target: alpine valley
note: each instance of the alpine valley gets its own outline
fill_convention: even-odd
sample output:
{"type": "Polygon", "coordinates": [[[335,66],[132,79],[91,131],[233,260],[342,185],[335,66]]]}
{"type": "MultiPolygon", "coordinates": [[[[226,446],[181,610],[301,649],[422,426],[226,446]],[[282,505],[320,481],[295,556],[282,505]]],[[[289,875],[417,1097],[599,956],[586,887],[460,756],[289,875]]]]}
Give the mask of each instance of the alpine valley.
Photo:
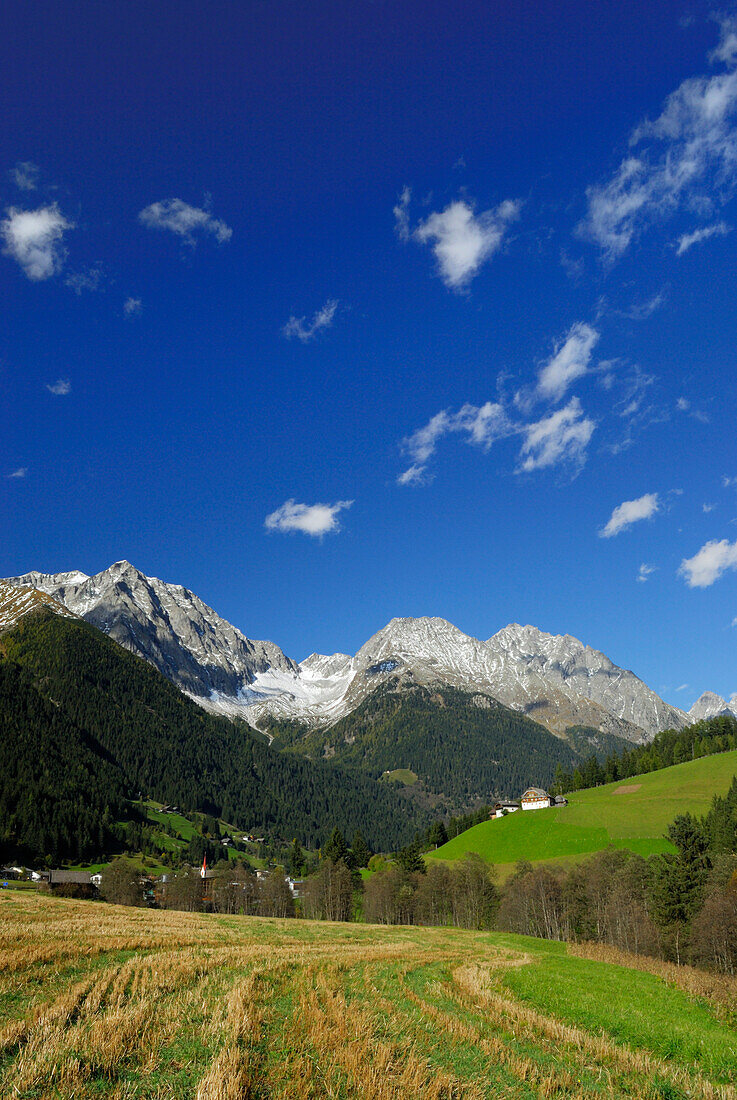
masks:
{"type": "Polygon", "coordinates": [[[249,639],[186,588],[147,576],[125,560],[92,577],[82,573],[28,573],[0,582],[0,656],[7,672],[12,663],[42,727],[44,708],[67,705],[80,742],[116,773],[118,801],[125,789],[204,810],[198,766],[208,771],[207,808],[237,810],[239,821],[300,833],[314,843],[338,819],[346,832],[360,826],[376,845],[391,845],[420,824],[428,812],[455,813],[517,794],[528,785],[550,783],[558,766],[571,770],[586,759],[647,741],[664,728],[680,729],[699,718],[729,712],[729,704],[706,692],[690,715],[666,703],[641,680],[573,637],[548,635],[532,626],[509,625],[484,641],[471,637],[441,618],[395,618],[351,657],[341,652],[293,661],[273,642],[249,639]],[[149,710],[160,717],[112,734],[116,714],[130,713],[131,693],[122,683],[142,676],[137,660],[155,676],[157,702],[149,710]],[[209,748],[199,744],[202,711],[208,712],[209,748]],[[172,707],[183,708],[179,738],[173,733],[172,707]],[[169,770],[161,756],[163,745],[178,767],[169,770]],[[130,662],[113,676],[109,663],[130,662]]]}

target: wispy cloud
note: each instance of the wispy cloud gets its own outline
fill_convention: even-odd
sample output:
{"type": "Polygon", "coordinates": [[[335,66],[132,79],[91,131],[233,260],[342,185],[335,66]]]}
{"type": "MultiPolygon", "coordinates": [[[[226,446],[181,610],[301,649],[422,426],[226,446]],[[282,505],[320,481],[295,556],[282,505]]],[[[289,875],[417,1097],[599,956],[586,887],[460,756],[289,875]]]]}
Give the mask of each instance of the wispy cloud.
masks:
{"type": "Polygon", "coordinates": [[[397,483],[402,486],[422,485],[428,481],[427,465],[439,442],[444,436],[457,433],[465,437],[465,442],[488,450],[494,441],[515,432],[502,405],[494,402],[488,402],[481,406],[465,404],[457,411],[443,410],[431,418],[426,425],[417,430],[403,441],[403,450],[412,460],[411,466],[398,476],[397,483]]]}
{"type": "Polygon", "coordinates": [[[309,323],[305,316],[298,318],[292,314],[282,329],[282,333],[288,340],[295,337],[304,343],[309,342],[319,332],[332,326],[339,304],[338,299],[328,299],[323,307],[316,312],[309,323]]]}
{"type": "Polygon", "coordinates": [[[129,317],[140,314],[142,311],[142,302],[140,298],[128,297],[124,303],[123,308],[124,314],[129,317]]]}
{"type": "Polygon", "coordinates": [[[55,203],[32,211],[27,211],[12,207],[6,211],[6,217],[0,224],[0,233],[4,242],[4,253],[16,260],[29,279],[36,281],[44,280],[54,275],[62,268],[66,255],[63,245],[63,236],[66,231],[74,228],[74,224],[63,215],[55,203]]]}
{"type": "Polygon", "coordinates": [[[629,528],[635,522],[651,518],[659,511],[661,506],[657,493],[651,493],[630,501],[625,501],[614,509],[606,525],[599,532],[599,536],[603,538],[610,538],[629,528]]]}
{"type": "Polygon", "coordinates": [[[400,239],[411,240],[430,246],[436,259],[439,275],[448,288],[462,291],[478,273],[483,263],[490,259],[499,249],[509,225],[519,217],[521,206],[520,201],[506,200],[494,208],[477,214],[472,203],[463,199],[452,202],[441,211],[434,212],[412,230],[409,217],[410,189],[405,188],[398,203],[394,208],[395,227],[400,239]]]}
{"type": "Polygon", "coordinates": [[[326,534],[340,530],[338,514],[352,505],[353,501],[339,501],[332,504],[317,503],[312,505],[296,502],[291,498],[265,518],[264,525],[267,530],[285,532],[298,531],[313,537],[320,537],[326,534]]]}
{"type": "Polygon", "coordinates": [[[40,171],[37,165],[29,161],[19,162],[10,171],[10,176],[18,189],[25,191],[31,191],[37,188],[40,171]]]}
{"type": "Polygon", "coordinates": [[[575,396],[567,405],[535,423],[524,426],[523,430],[525,438],[520,453],[518,472],[529,472],[567,462],[580,470],[586,459],[586,451],[596,425],[594,421],[584,416],[580,401],[575,396]]]}
{"type": "Polygon", "coordinates": [[[702,588],[709,587],[727,571],[737,569],[737,541],[730,543],[726,539],[709,541],[691,558],[682,561],[678,571],[685,579],[688,586],[692,588],[702,588]]]}
{"type": "Polygon", "coordinates": [[[681,692],[688,689],[691,686],[687,683],[684,683],[675,688],[676,693],[677,692],[681,692]]]}
{"type": "Polygon", "coordinates": [[[709,423],[709,418],[706,413],[698,409],[693,409],[690,400],[684,397],[679,397],[676,402],[676,409],[680,412],[685,413],[702,423],[709,423]]]}
{"type": "Polygon", "coordinates": [[[16,480],[22,479],[26,477],[28,473],[28,467],[20,467],[5,476],[7,479],[16,480]]]}
{"type": "Polygon", "coordinates": [[[626,309],[619,311],[621,315],[631,320],[638,321],[642,321],[646,320],[662,306],[666,300],[666,290],[662,290],[643,301],[634,303],[626,309]]]}
{"type": "Polygon", "coordinates": [[[636,579],[639,583],[646,583],[650,576],[656,571],[657,567],[648,563],[642,563],[639,568],[638,574],[636,579]]]}
{"type": "Polygon", "coordinates": [[[67,379],[59,378],[54,384],[47,384],[46,388],[51,393],[58,396],[63,396],[68,395],[71,391],[71,382],[67,379]]]}
{"type": "Polygon", "coordinates": [[[395,218],[395,231],[400,239],[404,241],[409,240],[411,234],[409,216],[409,208],[411,200],[411,187],[405,186],[402,191],[399,200],[392,210],[395,218]]]}
{"type": "Polygon", "coordinates": [[[554,353],[539,371],[535,397],[557,403],[563,397],[572,383],[587,373],[593,350],[600,337],[599,332],[588,324],[579,322],[572,325],[565,338],[556,345],[554,353]]]}
{"type": "Polygon", "coordinates": [[[172,232],[190,246],[194,246],[197,234],[208,234],[214,236],[219,245],[228,241],[232,236],[232,229],[223,221],[214,217],[208,208],[203,209],[192,206],[177,197],[166,200],[152,203],[141,211],[137,217],[145,227],[172,232]]]}
{"type": "Polygon", "coordinates": [[[676,245],[676,253],[679,257],[695,245],[699,244],[715,236],[723,236],[731,232],[731,227],[724,220],[709,226],[694,230],[693,232],[685,234],[678,238],[676,245]]]}
{"type": "Polygon", "coordinates": [[[70,273],[64,280],[65,285],[74,291],[77,296],[81,296],[84,291],[94,292],[99,289],[103,278],[103,272],[100,265],[95,265],[82,272],[70,273]]]}
{"type": "Polygon", "coordinates": [[[662,112],[655,120],[642,122],[631,134],[630,145],[634,152],[623,160],[610,180],[587,190],[588,210],[577,231],[597,244],[611,261],[621,256],[636,237],[655,221],[668,217],[681,207],[712,209],[732,196],[737,178],[737,129],[735,125],[735,111],[737,107],[737,56],[731,46],[735,36],[735,21],[727,20],[722,23],[720,46],[712,53],[712,60],[723,63],[728,69],[710,77],[702,76],[685,80],[666,100],[662,112]]]}
{"type": "Polygon", "coordinates": [[[708,514],[712,512],[717,507],[717,503],[707,502],[702,503],[702,511],[704,514],[708,514]]]}

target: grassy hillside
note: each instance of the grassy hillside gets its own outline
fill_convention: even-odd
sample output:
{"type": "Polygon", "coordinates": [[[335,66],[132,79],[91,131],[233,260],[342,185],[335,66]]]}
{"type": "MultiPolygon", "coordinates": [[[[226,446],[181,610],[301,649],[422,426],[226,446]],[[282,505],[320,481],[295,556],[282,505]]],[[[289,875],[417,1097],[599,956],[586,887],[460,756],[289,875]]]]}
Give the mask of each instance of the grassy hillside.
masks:
{"type": "Polygon", "coordinates": [[[7,1096],[202,1100],[335,1098],[339,1100],[476,1100],[602,1097],[737,1099],[733,1084],[735,1033],[722,1019],[735,983],[686,970],[661,975],[662,964],[653,962],[649,972],[603,961],[560,943],[442,928],[381,927],[140,910],[11,891],[0,894],[0,1093],[7,1096]]]}
{"type": "Polygon", "coordinates": [[[429,858],[455,860],[471,850],[502,868],[522,859],[532,861],[569,859],[599,851],[611,845],[632,850],[644,856],[673,849],[664,837],[667,827],[677,814],[689,812],[701,815],[708,810],[713,795],[726,793],[737,770],[737,750],[706,757],[589,790],[570,793],[568,807],[528,812],[519,811],[504,818],[486,821],[469,829],[430,854],[429,858]]]}

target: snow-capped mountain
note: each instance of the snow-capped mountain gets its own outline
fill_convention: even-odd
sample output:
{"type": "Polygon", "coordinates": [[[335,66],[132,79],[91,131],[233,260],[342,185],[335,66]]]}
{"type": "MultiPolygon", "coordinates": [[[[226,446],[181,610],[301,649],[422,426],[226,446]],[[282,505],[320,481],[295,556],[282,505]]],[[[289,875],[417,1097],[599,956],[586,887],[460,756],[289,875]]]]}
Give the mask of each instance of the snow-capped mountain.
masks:
{"type": "Polygon", "coordinates": [[[693,705],[688,712],[690,720],[694,722],[723,715],[737,717],[737,693],[733,694],[729,701],[710,691],[705,691],[693,705]]]}
{"type": "Polygon", "coordinates": [[[283,695],[273,695],[274,680],[270,678],[270,699],[256,699],[264,678],[257,676],[253,684],[255,716],[269,714],[315,721],[333,721],[354,709],[382,678],[402,672],[423,685],[438,682],[492,696],[506,706],[522,711],[560,735],[570,725],[586,725],[633,740],[644,740],[666,727],[682,728],[689,721],[683,712],[667,704],[631,672],[617,667],[603,654],[571,637],[546,634],[533,627],[511,624],[486,641],[472,638],[441,618],[397,618],[372,637],[351,660],[340,654],[332,658],[314,655],[300,665],[299,685],[280,679],[283,695]]]}
{"type": "Polygon", "coordinates": [[[90,622],[128,649],[144,657],[183,690],[208,707],[228,713],[242,713],[244,699],[255,676],[270,670],[282,674],[298,675],[298,667],[272,642],[250,640],[186,588],[146,576],[125,560],[92,577],[76,572],[50,575],[34,572],[8,580],[11,585],[29,586],[51,596],[70,611],[90,622]]]}
{"type": "Polygon", "coordinates": [[[397,618],[368,640],[354,656],[313,654],[297,665],[272,642],[250,640],[187,589],[147,577],[124,560],[91,578],[81,573],[48,574],[32,573],[11,579],[10,584],[29,586],[49,595],[149,661],[205,707],[245,718],[254,726],[270,717],[295,719],[314,725],[330,725],[355,709],[370,692],[389,677],[415,684],[441,683],[485,695],[530,716],[561,736],[571,725],[585,725],[635,741],[646,740],[662,728],[685,726],[692,717],[664,702],[634,674],[613,664],[605,655],[570,636],[546,634],[531,626],[509,625],[485,641],[471,637],[441,618],[397,618]]]}

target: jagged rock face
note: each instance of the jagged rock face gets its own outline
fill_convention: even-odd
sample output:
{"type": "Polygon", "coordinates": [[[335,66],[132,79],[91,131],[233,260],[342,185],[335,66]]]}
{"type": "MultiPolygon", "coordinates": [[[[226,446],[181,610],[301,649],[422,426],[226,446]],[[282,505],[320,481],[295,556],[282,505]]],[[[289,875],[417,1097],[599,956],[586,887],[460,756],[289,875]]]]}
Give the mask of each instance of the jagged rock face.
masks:
{"type": "Polygon", "coordinates": [[[513,624],[496,633],[487,643],[491,657],[489,673],[501,687],[500,701],[531,713],[529,707],[549,696],[552,704],[556,696],[565,698],[583,715],[589,710],[593,717],[601,707],[611,718],[607,721],[582,721],[610,732],[633,739],[626,731],[627,726],[642,730],[650,737],[664,728],[683,728],[688,720],[684,712],[667,704],[634,674],[613,664],[604,654],[582,643],[570,635],[550,635],[531,627],[513,624]]]}
{"type": "Polygon", "coordinates": [[[53,597],[69,610],[93,624],[128,649],[144,657],[183,690],[216,709],[232,710],[230,702],[236,703],[259,673],[272,669],[296,674],[297,666],[272,642],[251,641],[185,588],[147,577],[125,560],[92,577],[77,572],[52,575],[36,573],[10,579],[9,584],[30,586],[53,597]],[[217,708],[221,697],[227,702],[223,708],[217,708]]]}
{"type": "Polygon", "coordinates": [[[688,711],[690,720],[694,722],[724,715],[737,717],[737,694],[733,694],[729,702],[715,693],[706,690],[688,711]]]}
{"type": "Polygon", "coordinates": [[[144,575],[127,562],[119,562],[92,578],[78,572],[52,575],[33,573],[10,580],[48,594],[151,663],[208,709],[241,716],[256,726],[269,717],[294,719],[326,727],[350,712],[392,674],[418,685],[444,684],[487,696],[530,716],[561,737],[570,725],[585,725],[635,741],[646,740],[663,728],[686,726],[689,716],[665,703],[635,675],[614,665],[605,655],[571,637],[546,634],[531,626],[509,625],[486,641],[470,637],[441,618],[397,618],[368,640],[355,656],[313,654],[298,665],[272,643],[251,641],[186,589],[144,575]]]}
{"type": "MultiPolygon", "coordinates": [[[[441,618],[395,618],[364,645],[352,660],[340,654],[332,658],[314,654],[300,665],[299,682],[283,683],[283,695],[272,691],[276,686],[272,677],[270,697],[254,698],[254,716],[260,719],[268,714],[327,724],[350,712],[384,679],[399,672],[410,677],[413,683],[428,685],[438,682],[485,694],[514,709],[520,710],[561,736],[570,725],[585,725],[635,741],[646,740],[665,727],[681,728],[688,722],[685,713],[667,705],[632,673],[617,667],[604,655],[569,636],[552,636],[530,627],[510,625],[486,641],[470,637],[441,618]]],[[[258,677],[252,688],[257,694],[263,679],[258,677]]]]}

